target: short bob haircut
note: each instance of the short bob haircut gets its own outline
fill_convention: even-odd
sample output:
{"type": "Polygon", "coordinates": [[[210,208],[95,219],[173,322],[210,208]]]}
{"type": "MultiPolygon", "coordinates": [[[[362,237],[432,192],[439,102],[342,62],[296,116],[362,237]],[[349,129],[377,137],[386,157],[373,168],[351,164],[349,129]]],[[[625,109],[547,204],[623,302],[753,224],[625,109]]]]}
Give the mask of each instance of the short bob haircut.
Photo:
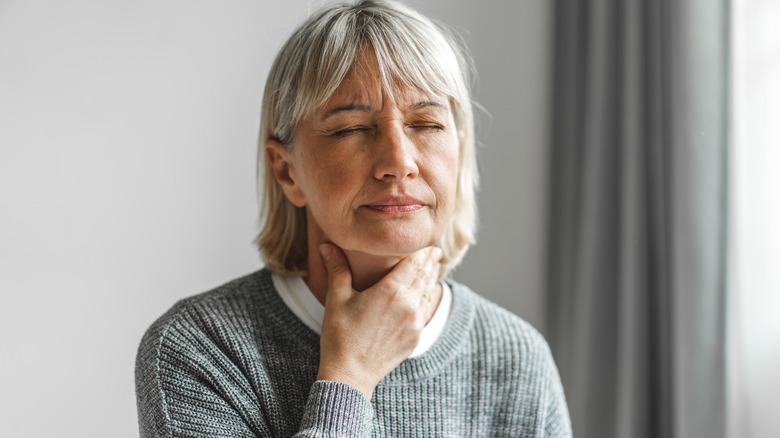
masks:
{"type": "Polygon", "coordinates": [[[295,31],[280,50],[272,66],[266,83],[262,105],[258,157],[258,184],[264,179],[262,196],[261,229],[256,241],[266,265],[271,271],[283,274],[300,274],[308,255],[305,207],[296,207],[287,199],[275,177],[265,151],[266,140],[273,139],[292,149],[298,123],[310,113],[324,105],[348,74],[359,58],[363,49],[375,51],[385,91],[392,96],[394,87],[413,87],[430,94],[448,96],[458,131],[460,165],[453,216],[438,245],[443,251],[441,277],[447,275],[462,259],[469,246],[475,242],[476,214],[475,194],[478,184],[472,105],[470,94],[470,76],[473,64],[465,47],[454,35],[417,12],[399,3],[385,0],[360,0],[354,3],[336,3],[328,5],[316,12],[295,31]]]}

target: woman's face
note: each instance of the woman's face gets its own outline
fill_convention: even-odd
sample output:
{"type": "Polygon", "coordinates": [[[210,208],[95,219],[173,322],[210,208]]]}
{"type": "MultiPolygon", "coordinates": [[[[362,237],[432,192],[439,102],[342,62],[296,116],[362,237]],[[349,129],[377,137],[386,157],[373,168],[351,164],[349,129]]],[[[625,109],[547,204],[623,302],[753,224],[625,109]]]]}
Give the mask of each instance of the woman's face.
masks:
{"type": "Polygon", "coordinates": [[[354,68],[325,105],[300,122],[291,152],[271,140],[268,147],[275,172],[289,199],[297,206],[307,208],[309,236],[332,242],[344,249],[358,251],[378,256],[403,256],[424,247],[436,244],[449,224],[453,211],[459,167],[459,147],[458,136],[449,102],[444,96],[426,94],[418,90],[400,87],[393,99],[384,92],[373,51],[366,50],[354,68]]]}

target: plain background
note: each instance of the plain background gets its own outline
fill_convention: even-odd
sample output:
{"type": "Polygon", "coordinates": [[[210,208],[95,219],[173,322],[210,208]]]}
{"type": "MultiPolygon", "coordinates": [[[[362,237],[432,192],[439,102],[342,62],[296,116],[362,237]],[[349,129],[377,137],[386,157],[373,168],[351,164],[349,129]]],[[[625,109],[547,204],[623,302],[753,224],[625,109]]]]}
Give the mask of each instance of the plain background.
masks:
{"type": "Polygon", "coordinates": [[[730,307],[728,323],[731,347],[729,358],[729,436],[735,438],[776,436],[780,430],[777,398],[780,393],[780,289],[780,196],[780,128],[777,118],[780,112],[780,28],[777,21],[780,16],[780,2],[773,0],[743,0],[733,3],[732,76],[733,126],[732,135],[732,188],[733,206],[730,219],[732,226],[732,265],[730,307]]]}
{"type": "MultiPolygon", "coordinates": [[[[319,1],[228,1],[0,0],[0,348],[0,413],[3,436],[137,437],[133,368],[137,346],[146,328],[178,299],[198,293],[262,267],[251,241],[256,233],[255,158],[262,88],[274,54],[291,31],[319,1]]],[[[483,186],[479,199],[481,222],[478,243],[454,277],[523,317],[544,332],[544,255],[551,1],[537,0],[490,2],[420,0],[411,4],[461,33],[473,53],[479,75],[474,97],[491,115],[479,117],[479,157],[483,186]]]]}

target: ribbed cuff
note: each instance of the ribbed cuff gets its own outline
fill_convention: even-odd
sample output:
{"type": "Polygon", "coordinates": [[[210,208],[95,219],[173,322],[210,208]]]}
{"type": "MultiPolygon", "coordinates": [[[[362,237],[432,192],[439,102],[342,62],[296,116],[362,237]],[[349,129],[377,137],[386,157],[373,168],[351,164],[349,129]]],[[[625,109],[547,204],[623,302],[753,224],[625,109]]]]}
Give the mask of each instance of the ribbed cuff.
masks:
{"type": "Polygon", "coordinates": [[[374,416],[372,407],[368,399],[358,390],[346,384],[338,382],[319,380],[312,385],[298,436],[307,437],[367,437],[371,435],[374,416]]]}

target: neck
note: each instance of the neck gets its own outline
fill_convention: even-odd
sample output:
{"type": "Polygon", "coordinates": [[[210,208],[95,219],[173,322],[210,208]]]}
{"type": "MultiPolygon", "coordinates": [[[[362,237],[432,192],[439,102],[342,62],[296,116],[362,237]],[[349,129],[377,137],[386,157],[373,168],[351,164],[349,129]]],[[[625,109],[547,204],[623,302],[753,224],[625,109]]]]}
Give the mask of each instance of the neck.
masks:
{"type": "MultiPolygon", "coordinates": [[[[378,256],[355,250],[342,250],[346,256],[352,276],[352,288],[358,291],[362,291],[372,286],[388,274],[403,257],[378,256]]],[[[317,224],[307,210],[307,245],[308,249],[307,274],[303,279],[316,298],[324,305],[328,287],[328,280],[327,271],[319,252],[319,246],[324,243],[332,243],[317,224]]]]}
{"type": "MultiPolygon", "coordinates": [[[[343,250],[348,262],[352,278],[352,289],[362,291],[374,285],[388,274],[400,261],[403,257],[391,256],[378,256],[355,250],[343,250]]],[[[308,254],[306,266],[307,274],[304,278],[306,285],[320,303],[324,306],[328,290],[328,278],[327,271],[319,252],[319,246],[324,243],[331,243],[314,221],[311,215],[307,215],[307,240],[308,254]]],[[[431,319],[440,302],[442,295],[441,285],[437,283],[433,290],[431,291],[434,305],[426,321],[431,319]]]]}
{"type": "MultiPolygon", "coordinates": [[[[401,259],[397,257],[391,257],[377,256],[354,250],[344,250],[352,277],[352,288],[358,291],[362,291],[372,286],[388,274],[401,259]]],[[[329,241],[323,236],[313,236],[309,232],[308,247],[307,275],[304,279],[307,285],[317,299],[324,305],[328,287],[327,270],[319,254],[319,246],[329,241]]]]}

